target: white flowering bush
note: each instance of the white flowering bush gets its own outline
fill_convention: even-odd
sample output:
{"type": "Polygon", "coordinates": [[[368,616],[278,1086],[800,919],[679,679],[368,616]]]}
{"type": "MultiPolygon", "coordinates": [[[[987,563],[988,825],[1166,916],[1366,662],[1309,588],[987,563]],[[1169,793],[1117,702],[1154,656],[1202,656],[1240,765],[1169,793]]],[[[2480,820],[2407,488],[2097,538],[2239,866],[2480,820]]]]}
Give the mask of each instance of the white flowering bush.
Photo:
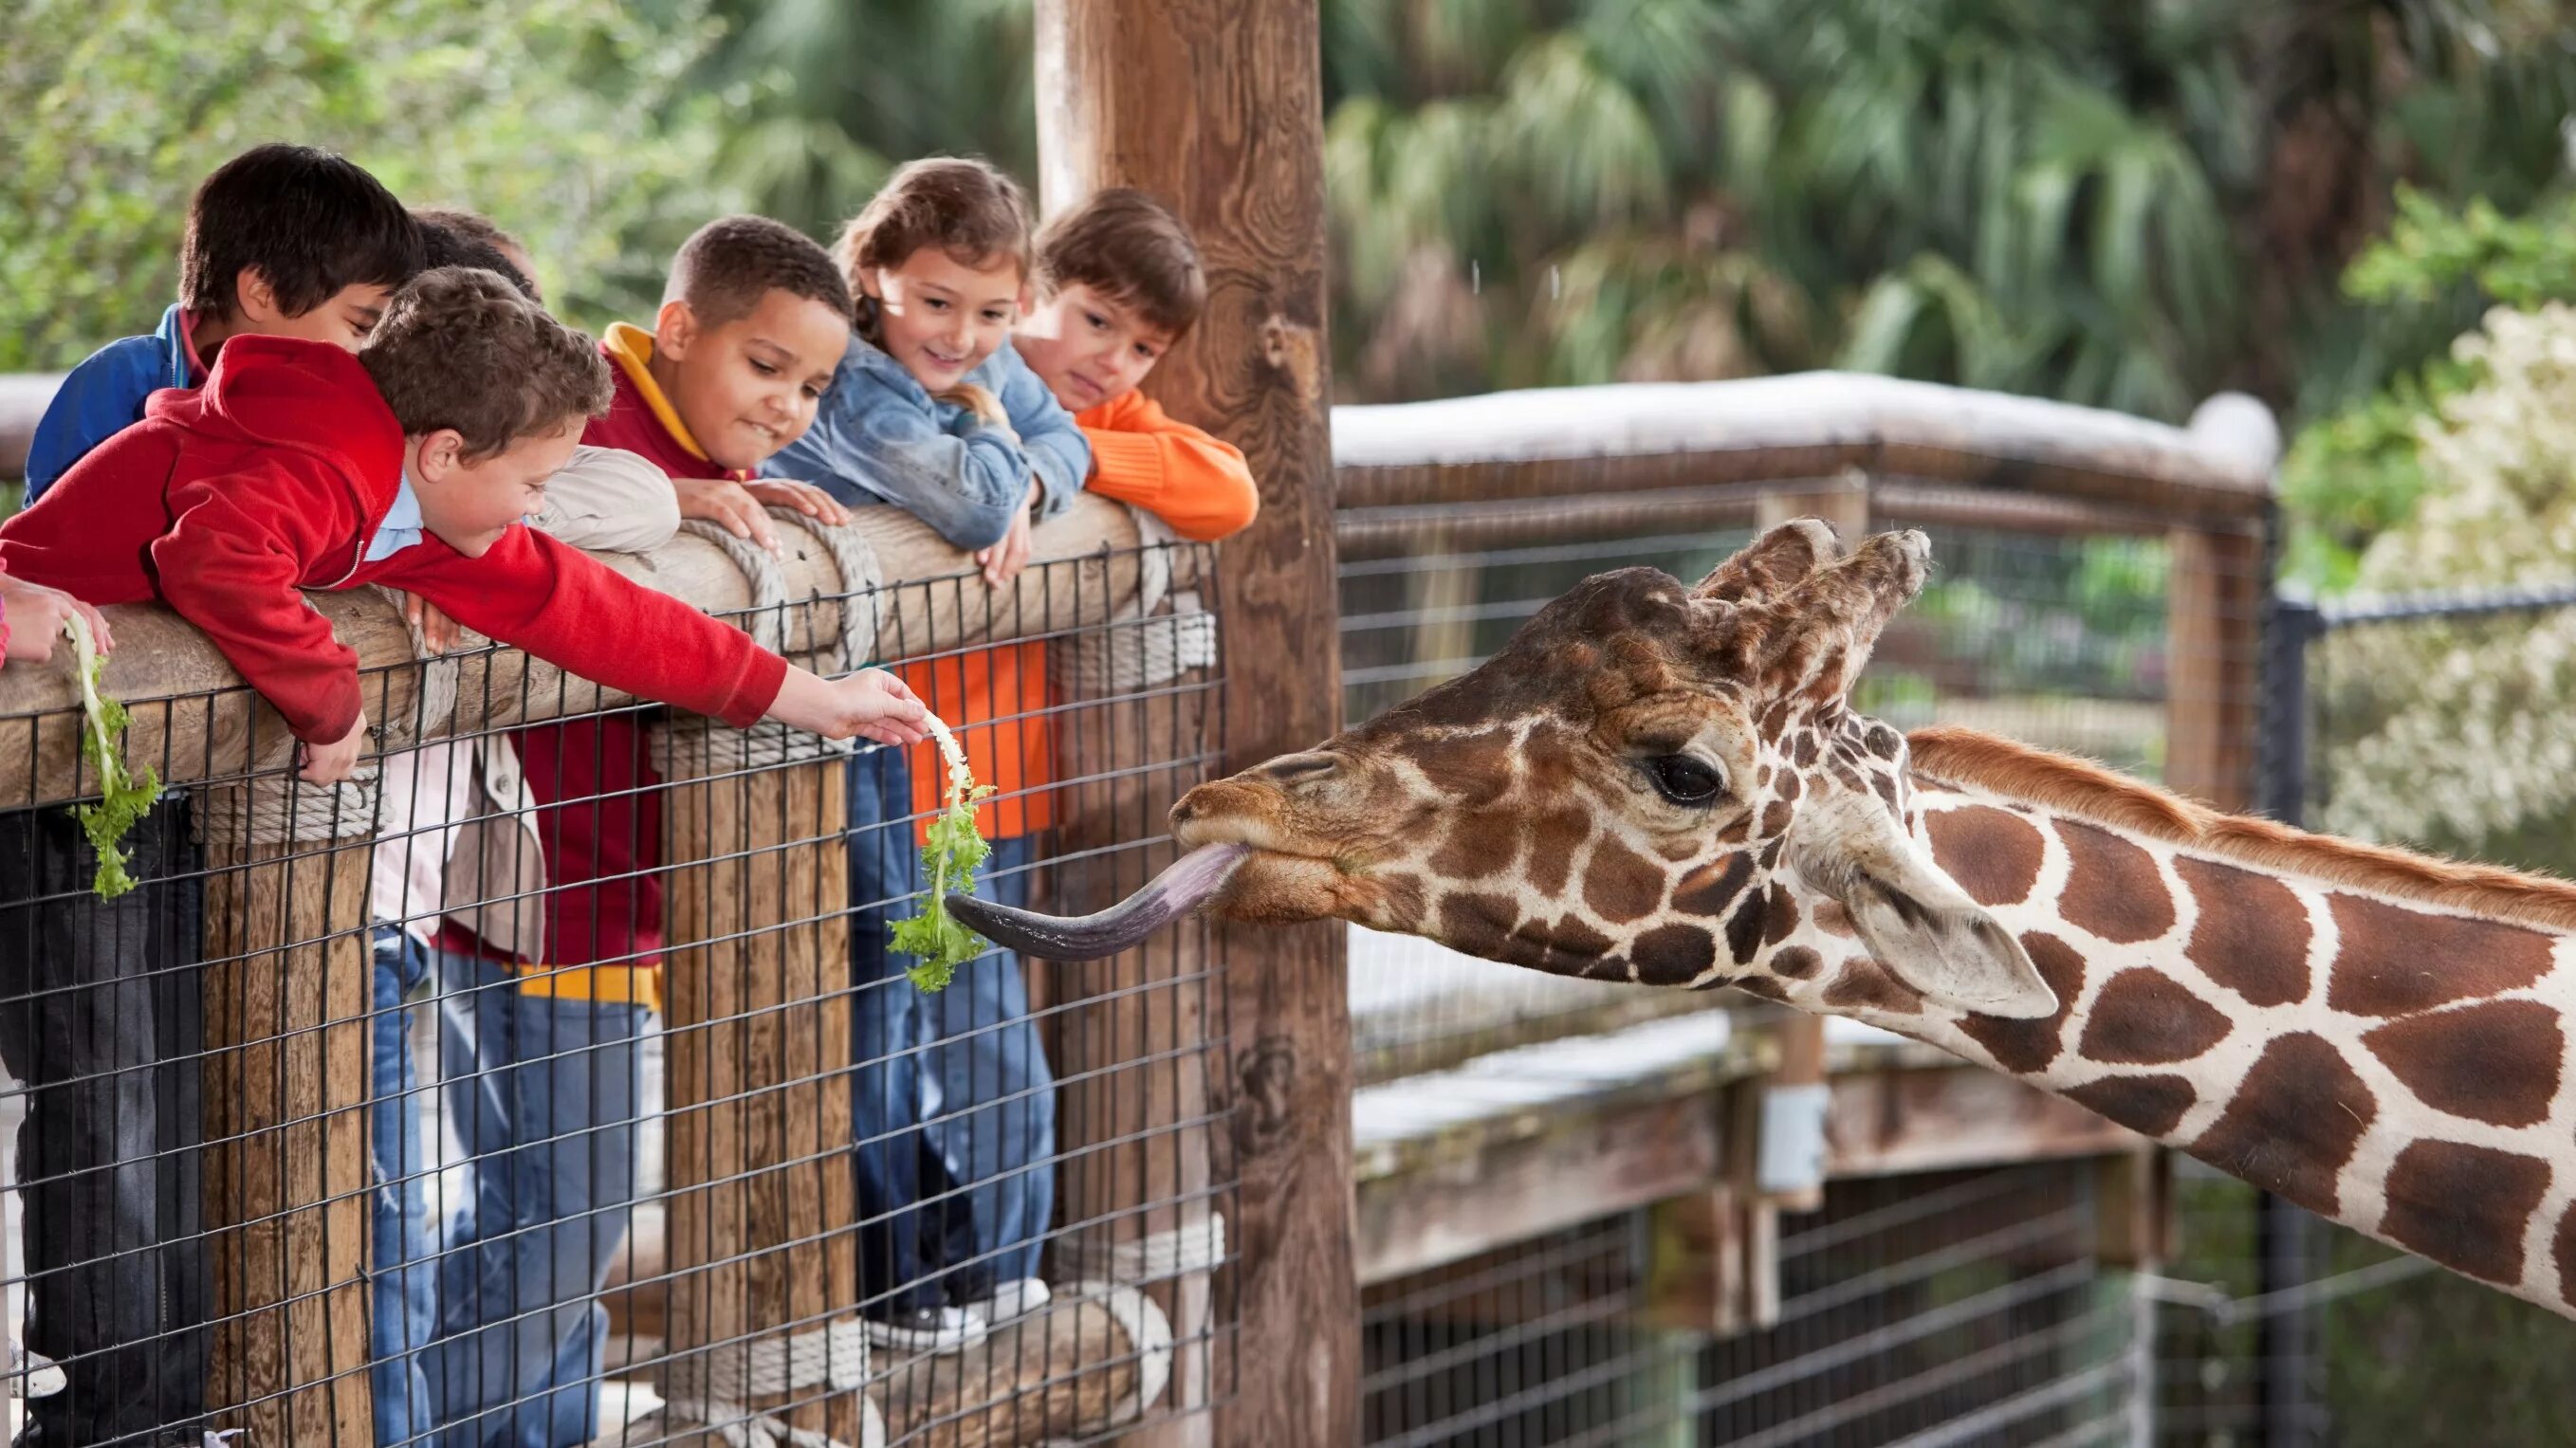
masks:
{"type": "MultiPolygon", "coordinates": [[[[2360,626],[2333,634],[2315,657],[2323,801],[2316,822],[2329,831],[2541,865],[2576,866],[2576,608],[2457,623],[2413,622],[2360,626]]],[[[2378,595],[2576,581],[2576,308],[2553,301],[2528,310],[2496,309],[2453,347],[2455,356],[2477,369],[2479,381],[2447,398],[2421,431],[2426,491],[2409,519],[2374,539],[2360,557],[2356,591],[2378,595]]]]}

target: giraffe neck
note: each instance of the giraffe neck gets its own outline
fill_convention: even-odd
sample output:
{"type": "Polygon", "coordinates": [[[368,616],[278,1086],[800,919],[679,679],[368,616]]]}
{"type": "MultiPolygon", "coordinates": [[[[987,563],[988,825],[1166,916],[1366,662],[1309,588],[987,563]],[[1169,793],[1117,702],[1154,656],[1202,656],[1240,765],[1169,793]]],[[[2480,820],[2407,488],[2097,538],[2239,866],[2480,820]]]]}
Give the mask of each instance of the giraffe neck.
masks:
{"type": "Polygon", "coordinates": [[[1795,1003],[1888,1027],[2036,1084],[2352,1228],[2576,1317],[2576,1095],[2562,1020],[2576,1007],[2576,939],[2548,882],[2498,883],[2488,896],[2431,866],[2420,890],[2383,868],[2393,858],[2183,808],[2198,825],[2184,840],[2132,809],[2134,785],[2095,811],[1918,774],[1909,830],[1943,868],[2021,940],[2062,1003],[2053,1019],[2027,1021],[1963,1015],[1916,997],[1845,941],[1841,966],[1822,971],[1795,1003]]]}

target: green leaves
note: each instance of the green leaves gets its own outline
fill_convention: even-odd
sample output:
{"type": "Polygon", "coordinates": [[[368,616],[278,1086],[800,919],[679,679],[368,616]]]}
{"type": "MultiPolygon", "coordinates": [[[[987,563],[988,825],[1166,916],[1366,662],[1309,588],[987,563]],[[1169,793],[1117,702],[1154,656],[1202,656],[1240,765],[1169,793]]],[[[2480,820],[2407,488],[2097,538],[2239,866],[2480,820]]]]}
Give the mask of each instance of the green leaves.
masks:
{"type": "Polygon", "coordinates": [[[928,826],[922,860],[929,883],[921,915],[890,924],[890,948],[920,958],[906,973],[918,990],[932,993],[946,988],[957,966],[983,953],[990,944],[949,914],[945,901],[951,891],[972,892],[976,871],[990,855],[990,846],[975,827],[976,805],[995,792],[991,786],[974,785],[967,762],[944,724],[932,717],[929,724],[949,765],[945,808],[928,826]]]}
{"type": "Polygon", "coordinates": [[[74,613],[65,628],[76,649],[86,725],[81,738],[81,757],[100,783],[103,797],[99,804],[76,806],[73,814],[99,859],[93,889],[101,899],[113,899],[131,890],[136,883],[125,869],[131,854],[120,843],[157,797],[159,786],[155,772],[147,766],[138,778],[129,772],[117,741],[131,722],[125,706],[100,692],[106,660],[96,652],[85,621],[74,613]]]}

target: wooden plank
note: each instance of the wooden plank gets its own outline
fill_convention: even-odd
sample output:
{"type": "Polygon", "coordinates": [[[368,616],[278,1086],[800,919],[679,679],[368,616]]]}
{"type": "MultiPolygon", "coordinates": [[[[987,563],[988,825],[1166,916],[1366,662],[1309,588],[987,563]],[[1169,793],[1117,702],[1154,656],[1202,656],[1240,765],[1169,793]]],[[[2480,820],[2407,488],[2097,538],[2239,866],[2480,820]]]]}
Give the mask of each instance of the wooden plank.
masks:
{"type": "Polygon", "coordinates": [[[2168,627],[2169,631],[2167,785],[2228,811],[2253,807],[2259,706],[2259,669],[2264,587],[2263,540],[2259,531],[2218,532],[2176,527],[2169,535],[2168,627]]]}
{"type": "Polygon", "coordinates": [[[366,1271],[370,1197],[367,1141],[370,969],[367,933],[371,839],[254,843],[241,798],[256,790],[267,807],[284,805],[285,781],[209,789],[198,807],[207,838],[204,916],[204,1186],[215,1312],[207,1394],[219,1428],[240,1429],[255,1443],[372,1442],[366,1271]]]}
{"type": "MultiPolygon", "coordinates": [[[[1035,29],[1042,193],[1055,206],[1110,183],[1140,186],[1171,204],[1194,231],[1207,265],[1208,314],[1156,370],[1148,388],[1175,416],[1207,427],[1244,449],[1263,492],[1259,521],[1228,544],[1222,588],[1229,771],[1311,745],[1337,731],[1339,698],[1327,343],[1318,0],[1039,0],[1035,29]]],[[[1241,1220],[1229,1224],[1240,1316],[1234,1396],[1219,1410],[1219,1442],[1344,1442],[1359,1422],[1357,1304],[1349,1165],[1351,1072],[1343,927],[1321,923],[1290,929],[1217,929],[1215,947],[1227,970],[1241,1220]]]]}
{"type": "Polygon", "coordinates": [[[1832,1177],[1895,1175],[2027,1161],[2113,1154],[2133,1150],[2143,1138],[2080,1106],[1982,1068],[1962,1065],[1953,1068],[1902,1070],[1834,1078],[1827,1124],[1827,1170],[1832,1177]]]}
{"type": "Polygon", "coordinates": [[[1604,1114],[1569,1113],[1542,1136],[1497,1144],[1442,1169],[1396,1175],[1363,1182],[1358,1189],[1358,1281],[1373,1284],[1469,1257],[1502,1245],[1709,1187],[1721,1173],[1720,1093],[1702,1092],[1627,1105],[1604,1114]]]}
{"type": "MultiPolygon", "coordinates": [[[[846,1154],[852,1139],[844,778],[838,761],[758,766],[760,755],[742,752],[743,735],[699,721],[673,722],[660,755],[671,849],[667,998],[668,1223],[664,1398],[705,1398],[704,1391],[672,1391],[681,1374],[705,1373],[721,1353],[749,1380],[752,1350],[854,1318],[860,1298],[854,1181],[846,1154]]],[[[742,1401],[801,1429],[857,1442],[862,1411],[856,1392],[832,1392],[820,1381],[742,1401]]],[[[684,1434],[676,1442],[716,1444],[715,1434],[684,1434]]]]}

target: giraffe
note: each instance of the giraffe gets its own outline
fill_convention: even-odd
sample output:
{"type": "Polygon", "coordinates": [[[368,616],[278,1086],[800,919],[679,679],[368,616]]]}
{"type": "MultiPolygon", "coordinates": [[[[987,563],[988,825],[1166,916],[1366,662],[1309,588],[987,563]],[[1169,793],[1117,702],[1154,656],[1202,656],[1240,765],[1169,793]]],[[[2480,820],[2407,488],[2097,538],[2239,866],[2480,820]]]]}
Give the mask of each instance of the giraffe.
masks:
{"type": "Polygon", "coordinates": [[[1319,745],[1193,789],[1171,811],[1183,860],[1122,906],[1069,922],[954,899],[958,914],[1002,943],[1058,959],[1110,953],[1191,907],[1256,924],[1335,919],[1427,937],[1476,956],[1561,974],[1694,989],[1725,987],[1901,1032],[2063,1096],[2331,1219],[2564,1314],[2576,1317],[2576,1095],[2563,1020],[2576,1005],[2576,885],[2320,837],[2203,807],[2093,765],[1955,728],[1903,733],[1851,710],[1845,698],[1884,624],[1923,586],[1930,548],[1920,533],[1878,534],[1846,554],[1829,526],[1805,519],[1769,531],[1691,588],[1652,568],[1600,574],[1548,605],[1484,666],[1319,745]]]}

